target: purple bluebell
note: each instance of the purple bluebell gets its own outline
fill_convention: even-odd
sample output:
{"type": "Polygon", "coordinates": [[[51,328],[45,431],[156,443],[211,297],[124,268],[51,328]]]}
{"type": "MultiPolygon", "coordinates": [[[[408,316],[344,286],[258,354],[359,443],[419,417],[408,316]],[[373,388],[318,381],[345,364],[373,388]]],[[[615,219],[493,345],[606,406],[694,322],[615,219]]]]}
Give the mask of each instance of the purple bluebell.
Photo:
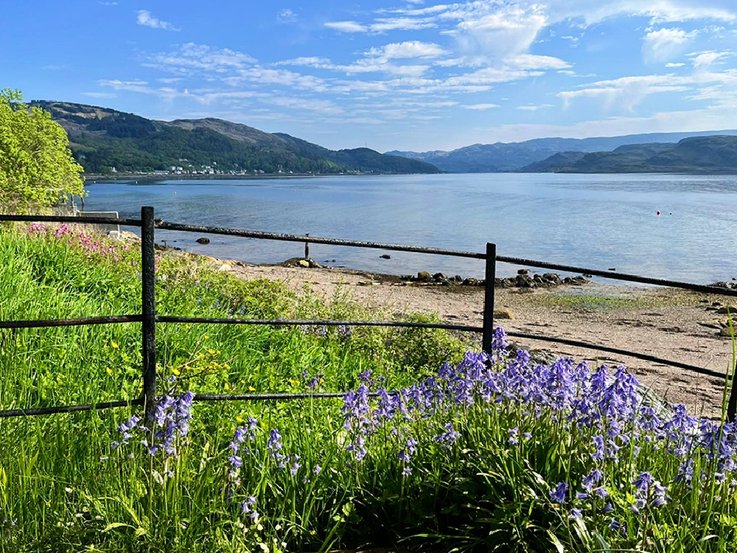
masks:
{"type": "Polygon", "coordinates": [[[559,482],[549,493],[551,500],[557,503],[563,504],[567,502],[566,497],[569,487],[568,484],[564,482],[559,482]]]}

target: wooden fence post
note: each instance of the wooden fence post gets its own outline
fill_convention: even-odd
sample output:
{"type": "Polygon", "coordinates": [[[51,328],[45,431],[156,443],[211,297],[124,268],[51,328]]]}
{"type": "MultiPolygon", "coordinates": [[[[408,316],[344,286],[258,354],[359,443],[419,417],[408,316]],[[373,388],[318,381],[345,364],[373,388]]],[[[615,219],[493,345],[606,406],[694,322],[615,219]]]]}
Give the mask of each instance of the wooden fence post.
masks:
{"type": "Polygon", "coordinates": [[[737,389],[735,386],[735,371],[737,371],[737,361],[735,361],[735,365],[732,372],[731,381],[728,373],[726,377],[730,386],[730,395],[727,407],[727,413],[726,418],[728,422],[735,422],[735,415],[737,411],[737,389]]]}
{"type": "Polygon", "coordinates": [[[482,349],[487,353],[491,353],[493,337],[494,311],[494,292],[496,276],[495,277],[496,254],[496,245],[492,243],[487,243],[486,247],[485,270],[485,291],[483,315],[482,349]]]}
{"type": "Polygon", "coordinates": [[[155,290],[154,207],[144,206],[141,210],[141,258],[142,280],[142,353],[143,375],[143,398],[145,407],[146,421],[150,420],[153,414],[156,403],[156,354],[155,331],[155,290]]]}

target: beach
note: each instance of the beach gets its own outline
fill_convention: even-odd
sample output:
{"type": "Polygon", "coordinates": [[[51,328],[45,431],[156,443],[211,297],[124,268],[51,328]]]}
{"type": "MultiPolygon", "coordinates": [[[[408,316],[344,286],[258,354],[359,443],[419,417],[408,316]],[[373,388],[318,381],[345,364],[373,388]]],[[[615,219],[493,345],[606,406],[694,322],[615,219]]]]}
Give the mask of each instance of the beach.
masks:
{"type": "MultiPolygon", "coordinates": [[[[497,288],[495,296],[495,324],[507,331],[577,340],[640,353],[705,368],[725,374],[733,362],[731,338],[722,329],[727,322],[726,306],[731,306],[729,297],[658,287],[645,288],[589,282],[581,285],[565,285],[543,288],[497,288]]],[[[482,326],[484,289],[479,286],[442,285],[403,281],[395,277],[343,269],[274,265],[251,265],[239,262],[196,256],[206,260],[216,268],[247,279],[262,278],[281,281],[299,294],[311,292],[328,301],[337,297],[347,297],[375,311],[378,318],[399,318],[413,312],[435,314],[448,323],[476,326],[482,326]]],[[[702,375],[688,370],[626,356],[555,343],[519,338],[509,338],[513,344],[536,352],[536,358],[550,360],[560,356],[589,361],[593,365],[626,365],[644,386],[669,403],[685,403],[693,414],[718,417],[721,409],[724,379],[702,375]]],[[[474,340],[480,348],[480,336],[472,335],[474,340]]]]}

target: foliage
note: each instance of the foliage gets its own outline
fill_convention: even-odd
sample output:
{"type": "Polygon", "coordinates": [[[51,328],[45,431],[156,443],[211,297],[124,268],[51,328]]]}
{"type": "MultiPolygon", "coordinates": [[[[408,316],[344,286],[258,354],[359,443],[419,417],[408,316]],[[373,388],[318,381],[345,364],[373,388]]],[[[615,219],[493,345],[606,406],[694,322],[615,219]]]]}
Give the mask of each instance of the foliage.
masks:
{"type": "Polygon", "coordinates": [[[22,103],[20,92],[7,90],[0,91],[0,198],[6,212],[24,212],[33,208],[53,206],[68,195],[83,195],[82,168],[72,157],[66,132],[59,124],[53,121],[49,113],[37,107],[29,107],[22,103]]]}
{"type": "MultiPolygon", "coordinates": [[[[503,331],[496,331],[492,355],[472,352],[441,365],[436,357],[457,351],[459,344],[444,332],[419,336],[419,331],[162,324],[158,335],[160,400],[152,420],[144,420],[138,409],[4,420],[0,433],[0,551],[322,551],[369,546],[445,551],[733,551],[737,545],[737,426],[691,417],[682,405],[671,409],[647,403],[634,377],[623,367],[594,369],[565,358],[548,365],[535,363],[526,352],[508,350],[503,331]],[[306,392],[307,400],[275,402],[197,403],[198,393],[306,392]],[[347,391],[342,400],[318,399],[312,393],[347,391]],[[410,363],[437,367],[418,374],[410,363]]],[[[5,231],[0,236],[0,319],[50,317],[137,312],[140,292],[136,251],[73,228],[36,225],[21,233],[5,231]]],[[[133,398],[140,394],[140,347],[137,324],[2,332],[0,354],[0,408],[133,398]]],[[[287,317],[315,312],[321,317],[366,316],[342,296],[326,304],[293,294],[276,282],[238,280],[177,256],[161,255],[157,260],[158,312],[198,316],[287,317]]]]}

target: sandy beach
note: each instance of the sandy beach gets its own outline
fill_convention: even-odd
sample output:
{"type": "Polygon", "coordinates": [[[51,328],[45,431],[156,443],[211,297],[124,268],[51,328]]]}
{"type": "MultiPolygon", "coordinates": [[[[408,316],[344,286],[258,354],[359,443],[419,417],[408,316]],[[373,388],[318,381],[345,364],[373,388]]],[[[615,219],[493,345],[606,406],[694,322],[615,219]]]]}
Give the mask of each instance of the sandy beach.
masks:
{"type": "MultiPolygon", "coordinates": [[[[567,285],[533,289],[505,288],[496,290],[496,323],[509,331],[573,339],[647,354],[725,373],[732,363],[732,341],[719,330],[726,322],[725,307],[735,303],[729,297],[691,292],[668,288],[643,288],[589,282],[578,286],[567,285]]],[[[400,317],[410,312],[435,313],[443,320],[451,323],[481,326],[484,288],[476,286],[448,286],[403,282],[396,278],[342,269],[252,265],[209,258],[214,267],[244,278],[265,278],[281,281],[298,293],[304,293],[306,287],[327,301],[340,293],[377,311],[377,318],[389,316],[400,317]]],[[[512,343],[546,355],[571,357],[578,361],[587,360],[594,364],[627,365],[642,384],[670,403],[685,403],[694,414],[715,417],[720,413],[724,381],[667,365],[544,341],[513,338],[512,343]]]]}

